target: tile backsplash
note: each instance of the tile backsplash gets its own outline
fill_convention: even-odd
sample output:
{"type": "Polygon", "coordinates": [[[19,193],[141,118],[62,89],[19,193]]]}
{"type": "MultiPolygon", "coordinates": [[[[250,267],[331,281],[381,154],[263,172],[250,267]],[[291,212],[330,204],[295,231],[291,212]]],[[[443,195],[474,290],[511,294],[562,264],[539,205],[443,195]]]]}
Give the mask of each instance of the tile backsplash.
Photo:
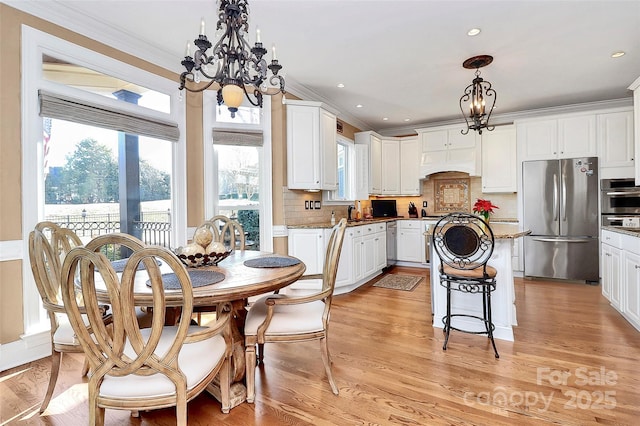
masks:
{"type": "MultiPolygon", "coordinates": [[[[396,199],[398,215],[409,217],[408,209],[410,201],[414,203],[418,209],[419,216],[425,200],[428,204],[426,208],[427,215],[431,216],[444,214],[435,210],[435,178],[442,179],[448,179],[469,178],[469,203],[470,209],[478,198],[487,199],[499,207],[492,215],[492,219],[512,219],[517,218],[517,193],[496,193],[486,194],[482,193],[482,186],[481,177],[469,177],[467,173],[451,172],[432,174],[429,179],[422,180],[422,195],[414,197],[401,196],[397,197],[370,197],[377,199],[396,199]]],[[[283,187],[283,214],[286,225],[300,225],[326,222],[330,221],[332,211],[335,211],[336,221],[347,216],[347,206],[341,205],[323,205],[322,200],[322,193],[293,190],[283,187]],[[313,202],[315,206],[319,201],[320,209],[305,209],[305,201],[313,202]]],[[[363,209],[370,207],[370,200],[361,200],[361,205],[363,209]]]]}

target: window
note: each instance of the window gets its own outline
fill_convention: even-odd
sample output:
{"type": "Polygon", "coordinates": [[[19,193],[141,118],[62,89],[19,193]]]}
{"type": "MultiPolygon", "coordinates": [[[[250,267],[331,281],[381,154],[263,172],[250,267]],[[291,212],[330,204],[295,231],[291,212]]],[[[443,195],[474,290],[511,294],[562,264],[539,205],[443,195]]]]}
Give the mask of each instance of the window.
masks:
{"type": "MultiPolygon", "coordinates": [[[[151,243],[176,246],[186,242],[186,182],[172,178],[185,175],[184,137],[178,129],[184,128],[184,104],[179,100],[176,82],[142,70],[24,25],[22,35],[22,191],[24,195],[22,207],[24,253],[28,253],[28,235],[36,223],[46,218],[55,218],[72,228],[87,240],[97,232],[127,231],[121,228],[123,213],[129,219],[125,226],[142,231],[137,236],[151,243]],[[143,223],[148,220],[169,223],[169,238],[154,241],[145,236],[143,223]],[[134,210],[122,213],[123,187],[138,193],[138,198],[126,205],[134,210]],[[135,166],[122,173],[124,152],[135,166]],[[157,215],[149,216],[145,204],[149,204],[157,215]],[[129,149],[135,147],[135,156],[129,149]]],[[[49,323],[40,302],[28,261],[23,261],[23,281],[24,327],[26,336],[47,329],[49,323]]]]}
{"type": "Polygon", "coordinates": [[[242,226],[245,231],[247,250],[272,251],[271,152],[271,140],[270,97],[263,98],[263,108],[252,106],[247,102],[239,108],[235,118],[231,118],[227,108],[216,104],[216,91],[205,91],[203,110],[203,133],[210,136],[204,138],[205,172],[205,218],[220,214],[236,219],[242,226]]]}
{"type": "Polygon", "coordinates": [[[339,135],[337,137],[337,159],[338,189],[334,191],[327,191],[323,192],[323,197],[325,202],[338,204],[343,203],[351,203],[355,198],[355,165],[356,157],[354,142],[339,135]]]}

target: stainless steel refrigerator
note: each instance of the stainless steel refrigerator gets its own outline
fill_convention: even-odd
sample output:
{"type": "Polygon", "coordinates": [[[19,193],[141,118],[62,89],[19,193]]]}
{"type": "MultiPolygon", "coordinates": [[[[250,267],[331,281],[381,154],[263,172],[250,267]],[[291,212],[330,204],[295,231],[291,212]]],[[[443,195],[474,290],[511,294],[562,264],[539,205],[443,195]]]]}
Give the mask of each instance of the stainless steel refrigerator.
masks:
{"type": "Polygon", "coordinates": [[[523,176],[524,228],[533,232],[524,239],[524,276],[542,277],[595,282],[599,281],[598,206],[599,185],[598,174],[598,159],[594,157],[523,162],[523,176]]]}

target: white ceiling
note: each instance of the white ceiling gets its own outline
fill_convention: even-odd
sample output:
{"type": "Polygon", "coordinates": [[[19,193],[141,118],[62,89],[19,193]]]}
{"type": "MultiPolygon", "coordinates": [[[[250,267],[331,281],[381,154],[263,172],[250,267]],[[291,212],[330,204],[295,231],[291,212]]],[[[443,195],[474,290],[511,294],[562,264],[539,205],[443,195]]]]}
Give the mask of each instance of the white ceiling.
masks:
{"type": "MultiPolygon", "coordinates": [[[[494,63],[482,69],[482,77],[491,82],[497,92],[496,115],[527,110],[632,97],[627,87],[640,75],[640,0],[562,1],[523,1],[349,0],[250,0],[250,41],[253,45],[256,25],[260,28],[263,42],[267,48],[275,42],[284,77],[293,93],[306,99],[325,101],[340,112],[339,116],[364,130],[375,130],[386,133],[430,123],[461,119],[458,100],[473,78],[474,70],[463,69],[462,62],[467,58],[481,54],[493,55],[494,63]],[[480,36],[469,37],[466,32],[475,26],[482,29],[480,36]],[[612,59],[611,54],[617,51],[627,52],[622,58],[612,59]]],[[[215,1],[155,1],[151,0],[105,1],[53,1],[42,2],[5,1],[11,5],[47,19],[178,72],[187,41],[197,37],[201,17],[205,18],[211,40],[216,20],[215,1]]]]}

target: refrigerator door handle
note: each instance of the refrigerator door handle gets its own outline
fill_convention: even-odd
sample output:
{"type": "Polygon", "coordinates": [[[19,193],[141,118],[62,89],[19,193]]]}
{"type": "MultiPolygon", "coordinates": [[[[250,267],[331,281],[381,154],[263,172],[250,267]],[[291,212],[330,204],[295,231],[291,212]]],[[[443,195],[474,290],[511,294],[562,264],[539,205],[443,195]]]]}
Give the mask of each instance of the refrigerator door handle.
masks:
{"type": "Polygon", "coordinates": [[[553,193],[553,210],[554,214],[553,221],[558,221],[558,178],[557,174],[554,174],[553,177],[554,190],[553,193]]]}
{"type": "Polygon", "coordinates": [[[556,238],[536,237],[532,237],[533,242],[534,241],[547,242],[555,242],[576,243],[586,243],[594,240],[592,239],[594,238],[585,238],[581,239],[569,238],[556,238]]]}
{"type": "Polygon", "coordinates": [[[562,217],[563,215],[562,221],[566,222],[567,220],[567,215],[566,200],[567,196],[566,185],[566,175],[563,174],[562,178],[561,195],[561,203],[562,217]]]}

